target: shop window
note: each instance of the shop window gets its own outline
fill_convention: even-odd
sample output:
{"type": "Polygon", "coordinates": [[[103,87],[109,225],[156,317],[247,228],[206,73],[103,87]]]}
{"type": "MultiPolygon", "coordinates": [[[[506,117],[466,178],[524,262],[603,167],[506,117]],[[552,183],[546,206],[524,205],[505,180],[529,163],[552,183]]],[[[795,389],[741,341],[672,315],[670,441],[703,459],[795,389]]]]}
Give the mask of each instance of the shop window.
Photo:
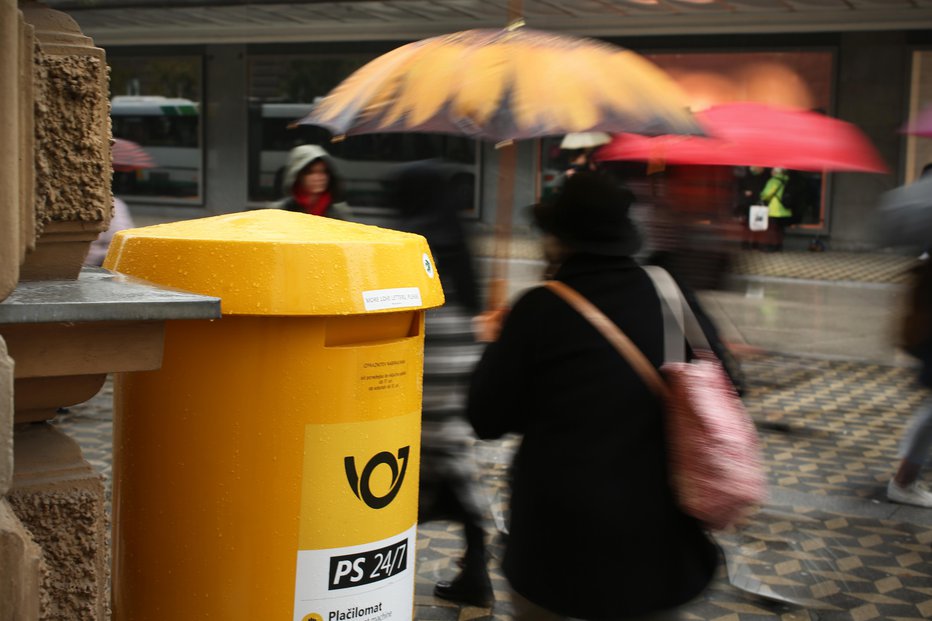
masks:
{"type": "MultiPolygon", "coordinates": [[[[798,52],[742,52],[645,54],[647,58],[667,72],[685,91],[691,109],[698,111],[714,105],[738,101],[754,101],[772,105],[797,107],[825,112],[831,109],[833,62],[833,53],[826,51],[802,51],[798,52]]],[[[671,192],[667,185],[676,170],[669,170],[660,162],[609,162],[604,167],[626,182],[644,203],[667,203],[671,209],[683,210],[705,220],[740,218],[738,189],[748,172],[747,167],[735,167],[730,176],[734,182],[731,189],[725,187],[719,174],[707,184],[712,189],[704,193],[697,190],[686,194],[671,192]],[[674,195],[680,203],[685,201],[691,204],[672,204],[674,195]]],[[[571,164],[570,158],[576,155],[560,149],[561,136],[541,140],[539,186],[539,195],[544,198],[553,193],[571,164]]],[[[797,174],[806,181],[808,200],[796,227],[817,230],[826,225],[825,174],[801,171],[797,174]]]]}
{"type": "Polygon", "coordinates": [[[111,117],[113,136],[134,142],[149,155],[155,167],[114,172],[114,193],[123,197],[145,198],[147,202],[187,205],[203,204],[203,173],[202,129],[200,116],[202,84],[201,59],[195,56],[121,57],[109,57],[111,71],[111,117]]]}
{"type": "Polygon", "coordinates": [[[374,57],[350,54],[338,56],[254,57],[249,62],[249,200],[254,203],[273,201],[283,197],[282,179],[289,151],[300,144],[316,144],[322,146],[330,155],[343,181],[347,202],[355,209],[390,207],[392,179],[402,166],[415,161],[434,160],[445,172],[463,211],[475,214],[478,171],[478,146],[475,140],[459,136],[419,133],[392,133],[351,136],[339,142],[331,142],[331,134],[321,127],[294,124],[310,111],[316,98],[324,96],[342,80],[374,57]]]}

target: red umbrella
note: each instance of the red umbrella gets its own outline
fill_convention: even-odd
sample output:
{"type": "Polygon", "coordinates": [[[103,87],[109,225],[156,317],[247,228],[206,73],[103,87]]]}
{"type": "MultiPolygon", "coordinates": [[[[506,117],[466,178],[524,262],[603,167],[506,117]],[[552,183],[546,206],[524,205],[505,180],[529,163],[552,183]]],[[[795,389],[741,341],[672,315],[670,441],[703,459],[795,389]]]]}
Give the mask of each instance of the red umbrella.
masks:
{"type": "Polygon", "coordinates": [[[603,160],[641,160],[660,159],[672,164],[690,164],[742,166],[780,167],[796,170],[878,172],[889,171],[874,147],[863,133],[852,124],[814,112],[775,107],[756,103],[733,103],[715,106],[695,115],[710,137],[679,136],[667,135],[653,138],[629,134],[618,134],[612,142],[597,153],[596,158],[603,160]]]}
{"type": "Polygon", "coordinates": [[[905,133],[925,137],[932,137],[932,105],[923,110],[913,122],[908,124],[901,130],[905,133]]]}
{"type": "Polygon", "coordinates": [[[112,165],[114,170],[120,172],[126,172],[139,169],[156,167],[156,164],[149,153],[136,143],[122,138],[114,138],[112,146],[112,165]]]}

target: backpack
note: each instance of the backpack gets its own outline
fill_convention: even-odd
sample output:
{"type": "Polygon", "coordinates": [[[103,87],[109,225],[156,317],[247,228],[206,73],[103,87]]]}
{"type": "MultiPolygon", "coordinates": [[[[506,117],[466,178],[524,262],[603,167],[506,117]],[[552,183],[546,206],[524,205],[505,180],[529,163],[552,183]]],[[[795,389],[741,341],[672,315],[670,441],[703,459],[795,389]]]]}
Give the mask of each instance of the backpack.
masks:
{"type": "Polygon", "coordinates": [[[793,172],[788,172],[788,178],[784,186],[780,200],[783,205],[793,213],[787,221],[791,224],[796,224],[801,223],[810,203],[809,190],[807,180],[797,173],[793,172]]]}

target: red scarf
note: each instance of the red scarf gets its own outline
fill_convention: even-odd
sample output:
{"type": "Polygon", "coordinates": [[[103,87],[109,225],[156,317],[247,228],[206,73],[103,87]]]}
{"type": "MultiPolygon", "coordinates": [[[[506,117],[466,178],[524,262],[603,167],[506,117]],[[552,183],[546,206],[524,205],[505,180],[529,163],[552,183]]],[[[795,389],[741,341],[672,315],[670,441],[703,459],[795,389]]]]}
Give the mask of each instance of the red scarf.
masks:
{"type": "Polygon", "coordinates": [[[297,191],[293,195],[296,202],[301,208],[306,213],[314,215],[323,216],[332,203],[332,197],[329,191],[325,191],[318,196],[316,201],[312,202],[312,198],[310,194],[297,191]]]}

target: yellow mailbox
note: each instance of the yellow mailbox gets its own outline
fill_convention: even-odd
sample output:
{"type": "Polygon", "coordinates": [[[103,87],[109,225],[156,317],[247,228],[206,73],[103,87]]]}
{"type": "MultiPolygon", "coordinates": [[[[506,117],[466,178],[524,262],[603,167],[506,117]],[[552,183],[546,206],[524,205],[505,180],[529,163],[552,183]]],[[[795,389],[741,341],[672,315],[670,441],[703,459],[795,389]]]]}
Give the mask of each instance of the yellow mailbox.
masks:
{"type": "Polygon", "coordinates": [[[210,619],[237,621],[275,619],[346,621],[404,620],[412,617],[419,458],[424,309],[443,304],[443,294],[427,244],[417,235],[277,210],[261,210],[123,231],[115,237],[104,267],[162,285],[222,298],[222,320],[168,322],[161,370],[119,375],[115,395],[113,490],[113,618],[118,621],[210,619]]]}

